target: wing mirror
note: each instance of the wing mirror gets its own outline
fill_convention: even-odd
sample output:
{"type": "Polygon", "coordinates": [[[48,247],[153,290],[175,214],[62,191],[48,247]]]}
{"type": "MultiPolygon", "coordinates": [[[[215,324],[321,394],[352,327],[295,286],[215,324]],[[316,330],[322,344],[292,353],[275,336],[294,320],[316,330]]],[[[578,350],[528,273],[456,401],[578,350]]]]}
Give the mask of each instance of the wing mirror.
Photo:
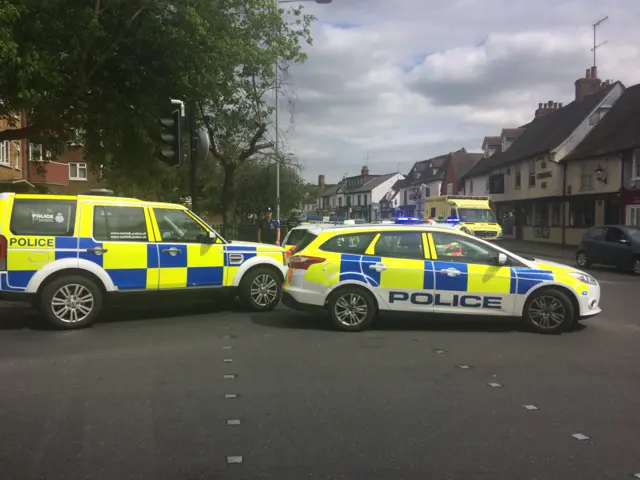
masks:
{"type": "Polygon", "coordinates": [[[629,244],[629,240],[628,240],[624,238],[623,238],[618,241],[622,244],[629,244]]]}
{"type": "Polygon", "coordinates": [[[212,231],[208,231],[207,233],[203,235],[203,239],[202,243],[209,244],[214,244],[218,238],[216,233],[212,231]]]}
{"type": "Polygon", "coordinates": [[[506,254],[502,253],[498,253],[498,255],[496,259],[496,265],[500,266],[504,266],[508,262],[508,258],[506,254]]]}

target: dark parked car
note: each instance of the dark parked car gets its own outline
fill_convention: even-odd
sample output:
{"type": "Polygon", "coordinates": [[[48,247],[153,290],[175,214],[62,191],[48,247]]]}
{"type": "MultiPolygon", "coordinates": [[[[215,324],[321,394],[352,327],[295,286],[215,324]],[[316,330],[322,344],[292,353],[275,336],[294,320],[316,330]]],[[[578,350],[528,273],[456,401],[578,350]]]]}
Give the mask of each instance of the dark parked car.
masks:
{"type": "Polygon", "coordinates": [[[581,243],[576,252],[576,260],[579,267],[587,268],[592,264],[598,264],[615,267],[626,270],[632,270],[636,275],[640,275],[640,228],[617,225],[592,227],[583,235],[581,243]]]}

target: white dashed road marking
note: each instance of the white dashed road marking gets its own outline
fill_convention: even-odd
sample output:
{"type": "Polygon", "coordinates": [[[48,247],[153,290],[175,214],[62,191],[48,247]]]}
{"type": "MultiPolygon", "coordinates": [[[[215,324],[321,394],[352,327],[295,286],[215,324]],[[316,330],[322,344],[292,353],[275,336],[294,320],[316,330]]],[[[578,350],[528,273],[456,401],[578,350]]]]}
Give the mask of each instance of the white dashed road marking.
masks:
{"type": "Polygon", "coordinates": [[[225,345],[227,346],[222,346],[222,349],[228,350],[232,349],[232,346],[225,345]]]}
{"type": "Polygon", "coordinates": [[[574,438],[578,440],[589,440],[589,437],[581,433],[577,433],[570,435],[574,438]]]}
{"type": "Polygon", "coordinates": [[[502,385],[498,383],[495,383],[491,382],[493,383],[488,383],[488,385],[494,388],[498,388],[502,387],[502,385]]]}
{"type": "Polygon", "coordinates": [[[225,393],[225,398],[228,399],[234,399],[238,397],[238,395],[234,393],[227,393],[226,395],[225,393]]]}
{"type": "Polygon", "coordinates": [[[462,365],[458,365],[458,368],[463,369],[468,369],[472,368],[470,366],[465,364],[460,364],[462,365]]]}
{"type": "Polygon", "coordinates": [[[534,405],[523,405],[524,408],[528,410],[539,410],[537,409],[539,408],[534,405]]]}
{"type": "Polygon", "coordinates": [[[233,362],[233,359],[227,358],[226,358],[222,360],[225,363],[229,363],[233,362]]]}
{"type": "Polygon", "coordinates": [[[227,456],[227,463],[230,464],[239,464],[243,462],[243,457],[241,456],[227,456]]]}
{"type": "Polygon", "coordinates": [[[222,377],[225,379],[234,379],[238,376],[235,374],[226,374],[222,377]]]}
{"type": "Polygon", "coordinates": [[[448,351],[443,349],[437,349],[433,351],[437,354],[444,354],[448,353],[448,351]]]}
{"type": "Polygon", "coordinates": [[[226,421],[227,425],[240,425],[240,420],[234,419],[230,419],[226,421]]]}
{"type": "Polygon", "coordinates": [[[638,478],[640,479],[640,473],[637,473],[633,475],[633,477],[638,478]]]}

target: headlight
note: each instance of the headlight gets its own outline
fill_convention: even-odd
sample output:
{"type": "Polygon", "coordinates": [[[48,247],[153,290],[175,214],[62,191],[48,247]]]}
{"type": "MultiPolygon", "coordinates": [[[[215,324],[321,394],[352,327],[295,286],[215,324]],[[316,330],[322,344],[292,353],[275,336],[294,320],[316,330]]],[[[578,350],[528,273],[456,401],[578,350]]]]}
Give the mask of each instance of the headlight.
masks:
{"type": "Polygon", "coordinates": [[[586,284],[593,285],[597,286],[598,284],[597,280],[593,277],[590,275],[582,273],[576,272],[571,272],[570,275],[577,279],[581,282],[586,284]]]}

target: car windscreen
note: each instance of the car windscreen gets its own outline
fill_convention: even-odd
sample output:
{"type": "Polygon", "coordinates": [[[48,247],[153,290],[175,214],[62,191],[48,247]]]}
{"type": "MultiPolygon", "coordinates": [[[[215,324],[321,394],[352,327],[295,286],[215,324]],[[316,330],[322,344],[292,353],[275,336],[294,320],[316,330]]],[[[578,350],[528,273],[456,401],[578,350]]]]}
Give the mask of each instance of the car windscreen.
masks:
{"type": "Polygon", "coordinates": [[[496,220],[492,210],[491,209],[473,208],[458,208],[458,217],[461,222],[472,223],[476,222],[481,223],[496,223],[496,220]]]}

